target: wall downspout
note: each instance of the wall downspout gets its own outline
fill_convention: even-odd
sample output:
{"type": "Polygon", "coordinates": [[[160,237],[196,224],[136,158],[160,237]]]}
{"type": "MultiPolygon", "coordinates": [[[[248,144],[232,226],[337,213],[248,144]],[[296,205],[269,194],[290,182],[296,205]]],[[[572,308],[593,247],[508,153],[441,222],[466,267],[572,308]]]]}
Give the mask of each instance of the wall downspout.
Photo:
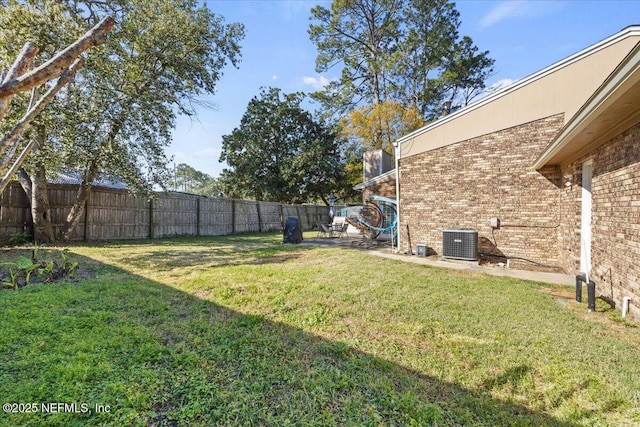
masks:
{"type": "Polygon", "coordinates": [[[396,248],[396,253],[400,253],[401,249],[401,226],[401,218],[400,213],[401,209],[400,198],[399,169],[399,162],[401,150],[400,143],[397,141],[393,143],[395,151],[395,183],[397,218],[397,234],[398,238],[396,248]]]}

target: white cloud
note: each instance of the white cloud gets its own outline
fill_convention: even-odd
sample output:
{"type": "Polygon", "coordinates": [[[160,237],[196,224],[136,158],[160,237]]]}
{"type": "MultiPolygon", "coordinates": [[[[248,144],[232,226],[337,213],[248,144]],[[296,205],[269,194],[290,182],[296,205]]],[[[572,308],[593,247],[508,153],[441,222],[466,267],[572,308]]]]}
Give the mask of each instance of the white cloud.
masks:
{"type": "Polygon", "coordinates": [[[186,159],[186,155],[181,151],[176,151],[172,153],[171,152],[170,156],[173,156],[174,161],[183,161],[186,159]]]}
{"type": "Polygon", "coordinates": [[[543,1],[521,0],[507,0],[500,3],[496,6],[480,20],[480,28],[485,29],[504,21],[522,18],[534,18],[550,14],[555,12],[562,8],[562,4],[556,1],[543,1]]]}
{"type": "Polygon", "coordinates": [[[220,155],[221,151],[221,149],[211,148],[207,149],[206,149],[198,151],[194,153],[197,157],[216,157],[216,158],[220,155]]]}
{"type": "Polygon", "coordinates": [[[510,85],[517,81],[518,80],[508,79],[510,78],[507,78],[499,80],[491,85],[491,86],[487,89],[493,92],[497,91],[510,85]]]}
{"type": "Polygon", "coordinates": [[[500,22],[516,16],[522,13],[522,8],[527,6],[525,2],[517,1],[507,1],[499,4],[481,19],[480,26],[482,29],[487,28],[500,22]]]}
{"type": "Polygon", "coordinates": [[[272,77],[272,80],[277,80],[278,78],[278,76],[274,74],[272,77]]]}
{"type": "Polygon", "coordinates": [[[289,21],[297,19],[307,19],[309,15],[310,10],[313,6],[307,2],[298,0],[286,0],[288,1],[272,2],[281,6],[284,12],[283,17],[285,20],[289,21]]]}
{"type": "Polygon", "coordinates": [[[308,76],[304,76],[302,79],[304,84],[308,85],[315,89],[316,90],[320,90],[322,89],[330,83],[330,80],[323,76],[313,77],[308,76]]]}
{"type": "Polygon", "coordinates": [[[487,87],[475,98],[473,102],[477,101],[495,93],[508,86],[509,86],[517,81],[517,80],[506,78],[497,81],[493,83],[487,87]]]}

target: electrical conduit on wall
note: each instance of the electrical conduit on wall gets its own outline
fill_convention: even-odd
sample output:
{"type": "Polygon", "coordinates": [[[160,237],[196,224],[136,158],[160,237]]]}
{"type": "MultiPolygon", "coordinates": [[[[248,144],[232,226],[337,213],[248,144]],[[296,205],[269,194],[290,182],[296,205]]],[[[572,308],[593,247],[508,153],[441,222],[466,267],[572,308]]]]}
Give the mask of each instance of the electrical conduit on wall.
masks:
{"type": "Polygon", "coordinates": [[[622,312],[622,318],[625,318],[628,313],[629,309],[629,306],[631,301],[631,297],[627,296],[626,295],[623,299],[622,312]]]}

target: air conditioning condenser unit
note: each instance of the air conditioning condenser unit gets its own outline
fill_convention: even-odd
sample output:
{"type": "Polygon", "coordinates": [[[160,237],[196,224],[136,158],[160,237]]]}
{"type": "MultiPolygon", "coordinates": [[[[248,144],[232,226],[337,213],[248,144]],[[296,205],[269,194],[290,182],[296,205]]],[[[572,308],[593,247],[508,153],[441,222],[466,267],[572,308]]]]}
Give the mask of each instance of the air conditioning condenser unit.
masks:
{"type": "Polygon", "coordinates": [[[453,228],[451,229],[443,230],[443,244],[442,255],[444,258],[448,258],[466,260],[478,260],[478,234],[476,230],[465,228],[453,228]]]}

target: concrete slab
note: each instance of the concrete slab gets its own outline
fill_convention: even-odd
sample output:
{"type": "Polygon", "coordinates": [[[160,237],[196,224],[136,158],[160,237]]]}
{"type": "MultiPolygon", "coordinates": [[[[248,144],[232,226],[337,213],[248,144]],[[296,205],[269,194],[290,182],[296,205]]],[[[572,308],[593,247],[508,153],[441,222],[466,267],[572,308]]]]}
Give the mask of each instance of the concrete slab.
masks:
{"type": "Polygon", "coordinates": [[[333,238],[313,238],[304,240],[302,244],[309,245],[334,246],[341,247],[349,247],[364,250],[371,254],[385,258],[414,263],[463,271],[473,272],[498,276],[504,276],[547,283],[574,286],[575,284],[575,276],[564,274],[523,270],[493,266],[482,266],[474,261],[463,261],[443,259],[437,256],[421,257],[414,255],[396,254],[392,253],[390,247],[370,246],[363,245],[361,240],[333,238]]]}

